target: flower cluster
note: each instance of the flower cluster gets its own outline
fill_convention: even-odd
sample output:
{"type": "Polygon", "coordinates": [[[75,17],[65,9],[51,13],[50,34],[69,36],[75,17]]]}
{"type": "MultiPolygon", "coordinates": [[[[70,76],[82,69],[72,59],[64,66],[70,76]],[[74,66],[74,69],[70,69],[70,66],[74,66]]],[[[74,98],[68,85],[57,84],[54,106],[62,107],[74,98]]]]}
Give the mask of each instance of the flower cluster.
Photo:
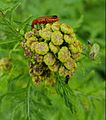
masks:
{"type": "Polygon", "coordinates": [[[44,28],[39,29],[35,29],[35,28],[31,31],[25,33],[24,39],[21,44],[21,45],[24,49],[25,55],[26,56],[29,58],[30,58],[30,69],[29,71],[33,81],[35,82],[33,83],[41,83],[39,82],[44,81],[47,83],[54,83],[55,81],[52,75],[53,75],[54,72],[58,72],[60,76],[66,77],[67,75],[71,77],[75,71],[77,66],[76,61],[78,61],[79,60],[82,49],[82,46],[80,41],[78,40],[77,39],[72,27],[69,25],[63,23],[57,22],[55,22],[51,24],[46,24],[44,28]]]}

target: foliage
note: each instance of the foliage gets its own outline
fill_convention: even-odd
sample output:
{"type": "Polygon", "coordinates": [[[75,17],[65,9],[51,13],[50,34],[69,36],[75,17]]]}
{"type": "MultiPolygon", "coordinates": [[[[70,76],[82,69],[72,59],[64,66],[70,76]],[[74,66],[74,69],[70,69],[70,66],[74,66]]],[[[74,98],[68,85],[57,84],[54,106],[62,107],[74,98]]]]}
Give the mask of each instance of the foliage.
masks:
{"type": "Polygon", "coordinates": [[[66,120],[104,120],[105,116],[105,107],[104,109],[105,99],[104,95],[105,91],[104,89],[105,87],[105,55],[104,32],[104,0],[96,1],[98,0],[61,0],[61,5],[59,0],[53,1],[55,0],[5,0],[1,0],[0,3],[0,60],[5,58],[8,63],[0,65],[0,119],[5,120],[66,120]],[[64,78],[61,77],[56,74],[57,82],[56,86],[50,87],[45,86],[42,84],[39,86],[35,86],[32,82],[28,72],[28,64],[26,59],[23,55],[23,51],[20,46],[20,41],[23,41],[23,36],[25,32],[31,29],[30,25],[32,20],[37,17],[47,15],[53,15],[55,14],[60,17],[62,22],[67,23],[73,26],[78,37],[85,45],[89,47],[88,44],[88,39],[93,43],[98,43],[100,46],[100,51],[98,55],[95,60],[91,60],[87,54],[86,56],[82,54],[81,60],[77,63],[78,65],[77,70],[70,80],[68,84],[63,83],[64,78]],[[7,65],[4,67],[1,65],[7,65]]]}

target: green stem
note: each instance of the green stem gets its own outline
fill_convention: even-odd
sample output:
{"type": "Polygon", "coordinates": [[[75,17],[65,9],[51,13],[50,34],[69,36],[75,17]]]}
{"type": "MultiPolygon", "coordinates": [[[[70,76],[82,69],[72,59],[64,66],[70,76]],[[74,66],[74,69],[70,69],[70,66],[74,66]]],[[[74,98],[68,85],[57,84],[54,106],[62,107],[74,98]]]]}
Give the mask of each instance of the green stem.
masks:
{"type": "Polygon", "coordinates": [[[30,117],[30,78],[27,85],[27,120],[31,120],[30,117]]]}
{"type": "Polygon", "coordinates": [[[74,102],[73,99],[75,99],[75,96],[73,92],[68,85],[66,85],[63,78],[61,77],[56,73],[55,75],[56,79],[56,90],[59,95],[63,98],[67,107],[69,107],[73,115],[74,114],[76,113],[76,108],[73,102],[74,102]]]}
{"type": "Polygon", "coordinates": [[[15,52],[15,49],[19,46],[20,42],[19,42],[17,43],[16,43],[14,47],[12,47],[14,48],[10,50],[9,54],[9,58],[11,58],[11,55],[14,50],[15,52]]]}

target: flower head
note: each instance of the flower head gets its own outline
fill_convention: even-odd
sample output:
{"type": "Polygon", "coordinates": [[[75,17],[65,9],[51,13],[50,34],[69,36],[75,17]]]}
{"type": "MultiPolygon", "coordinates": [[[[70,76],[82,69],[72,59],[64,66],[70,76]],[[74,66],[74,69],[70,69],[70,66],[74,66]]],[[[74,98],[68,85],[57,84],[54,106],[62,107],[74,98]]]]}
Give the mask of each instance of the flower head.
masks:
{"type": "Polygon", "coordinates": [[[71,26],[64,23],[57,22],[53,22],[55,23],[45,25],[44,28],[39,29],[35,29],[35,28],[31,31],[25,33],[24,40],[23,39],[21,46],[25,49],[23,50],[27,51],[25,55],[30,58],[30,69],[29,71],[31,76],[34,83],[39,84],[39,83],[45,81],[43,82],[47,85],[54,84],[55,82],[55,78],[53,77],[53,73],[58,72],[59,75],[64,77],[68,76],[71,77],[74,73],[77,67],[77,65],[76,61],[80,59],[80,55],[82,51],[82,46],[80,41],[78,40],[77,39],[72,27],[71,26]]]}

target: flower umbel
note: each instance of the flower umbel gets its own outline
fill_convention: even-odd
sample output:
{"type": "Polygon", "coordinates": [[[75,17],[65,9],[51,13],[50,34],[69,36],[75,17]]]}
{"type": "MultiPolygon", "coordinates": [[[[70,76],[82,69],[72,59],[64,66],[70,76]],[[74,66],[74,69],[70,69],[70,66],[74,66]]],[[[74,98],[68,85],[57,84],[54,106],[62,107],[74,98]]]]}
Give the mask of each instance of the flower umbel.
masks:
{"type": "Polygon", "coordinates": [[[77,65],[76,61],[80,59],[80,55],[82,51],[82,47],[81,42],[77,39],[72,27],[71,26],[64,23],[56,22],[53,23],[45,25],[44,28],[37,29],[35,28],[31,31],[25,33],[24,39],[21,44],[24,49],[25,53],[26,56],[30,58],[30,68],[29,72],[31,76],[34,83],[37,84],[41,83],[43,81],[46,85],[48,80],[49,86],[51,83],[51,85],[55,83],[55,78],[53,78],[53,73],[58,72],[59,75],[65,77],[68,75],[70,77],[72,76],[75,71],[77,67],[77,65]]]}

